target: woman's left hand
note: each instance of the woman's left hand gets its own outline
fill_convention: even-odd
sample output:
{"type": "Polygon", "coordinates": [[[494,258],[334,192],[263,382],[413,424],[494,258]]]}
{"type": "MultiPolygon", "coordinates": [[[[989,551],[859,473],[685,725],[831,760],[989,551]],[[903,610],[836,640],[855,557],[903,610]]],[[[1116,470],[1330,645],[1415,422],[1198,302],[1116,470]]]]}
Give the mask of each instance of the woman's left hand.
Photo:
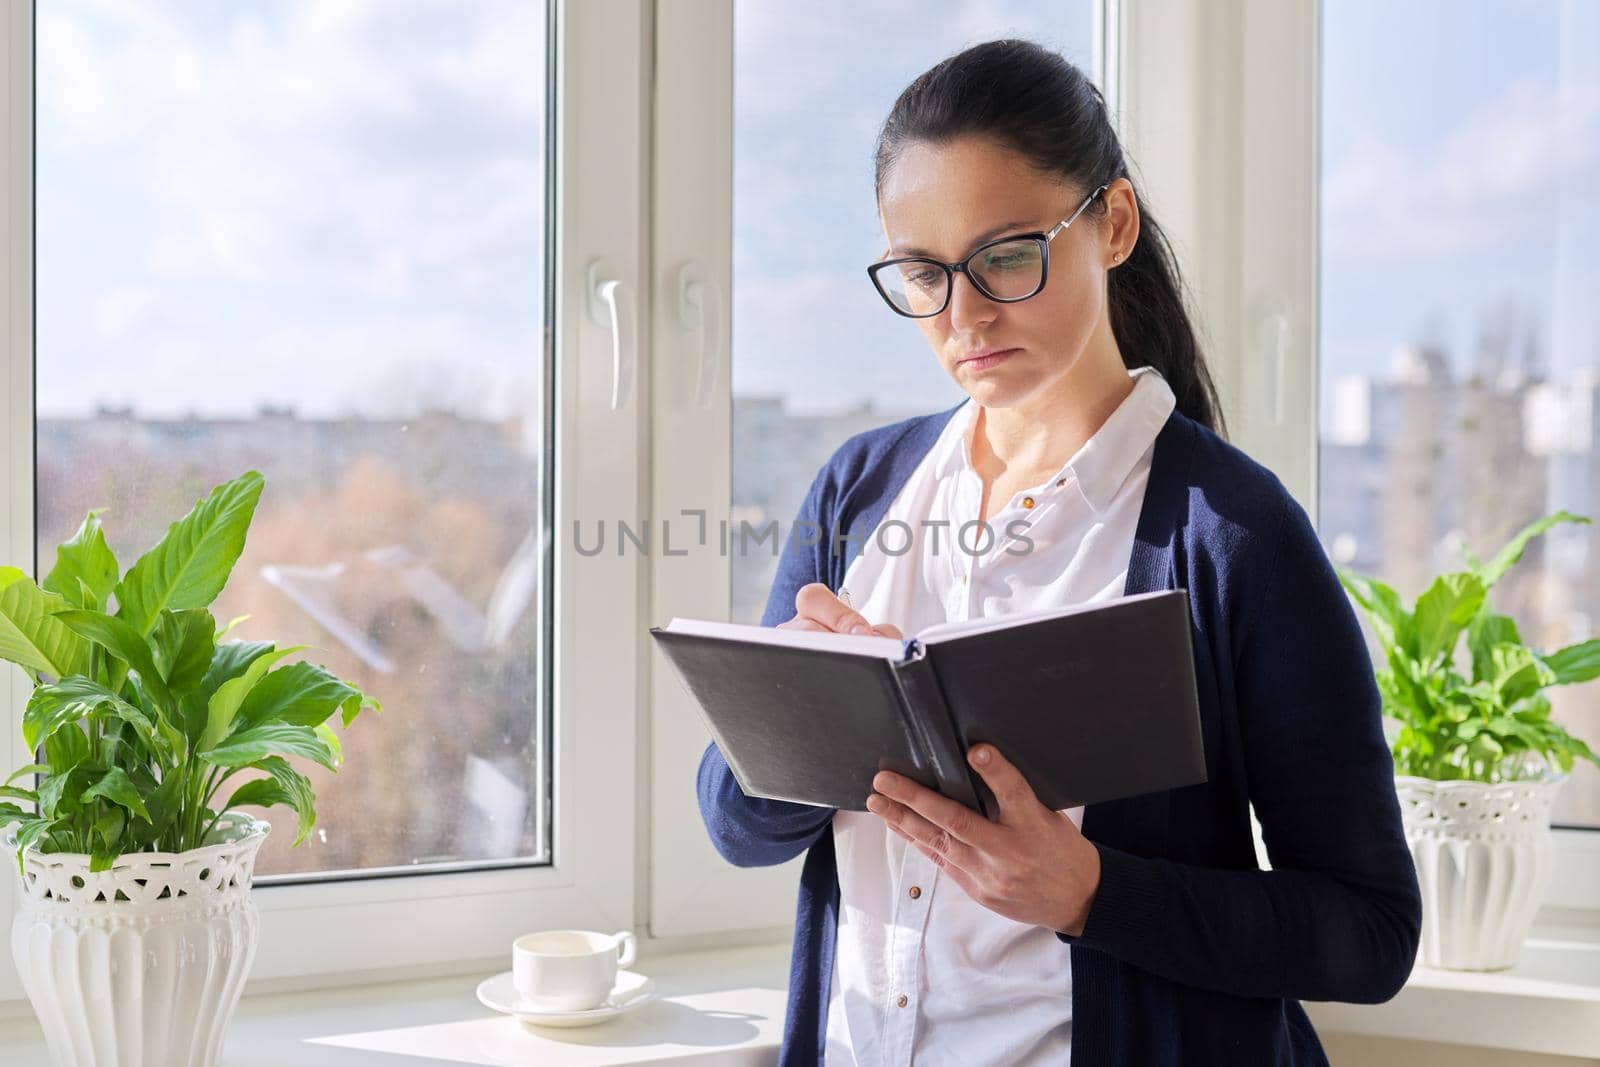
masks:
{"type": "Polygon", "coordinates": [[[949,875],[975,902],[1014,921],[1042,926],[1073,936],[1081,934],[1100,879],[1099,853],[1066,814],[1045,808],[1019,771],[990,745],[981,743],[969,751],[969,760],[993,792],[1000,808],[997,822],[904,777],[884,770],[875,776],[867,808],[949,875]]]}

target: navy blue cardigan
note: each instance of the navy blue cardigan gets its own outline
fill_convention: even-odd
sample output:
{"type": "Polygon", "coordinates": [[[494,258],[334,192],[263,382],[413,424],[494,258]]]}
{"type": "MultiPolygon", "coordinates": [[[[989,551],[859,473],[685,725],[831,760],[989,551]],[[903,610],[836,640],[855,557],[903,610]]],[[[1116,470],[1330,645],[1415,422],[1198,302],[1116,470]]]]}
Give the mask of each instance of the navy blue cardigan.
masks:
{"type": "MultiPolygon", "coordinates": [[[[1376,1003],[1392,997],[1408,978],[1417,949],[1422,911],[1415,870],[1404,839],[1372,667],[1357,620],[1305,512],[1272,472],[1176,410],[1158,436],[1127,575],[1126,594],[1183,587],[1188,590],[1208,783],[1086,808],[1082,830],[1101,854],[1101,881],[1081,936],[1057,935],[1071,950],[1074,1064],[1128,1067],[1205,1064],[1304,1065],[1328,1062],[1299,999],[1376,1003]],[[1257,868],[1249,816],[1253,803],[1272,870],[1257,868]]],[[[719,854],[738,866],[774,865],[806,852],[800,883],[781,1064],[811,1067],[822,1061],[839,898],[830,809],[745,797],[714,743],[703,755],[697,782],[701,814],[719,854]]],[[[864,432],[845,443],[814,480],[798,516],[821,527],[797,525],[786,544],[762,623],[771,626],[792,616],[796,590],[814,581],[838,590],[846,569],[955,409],[864,432]]]]}

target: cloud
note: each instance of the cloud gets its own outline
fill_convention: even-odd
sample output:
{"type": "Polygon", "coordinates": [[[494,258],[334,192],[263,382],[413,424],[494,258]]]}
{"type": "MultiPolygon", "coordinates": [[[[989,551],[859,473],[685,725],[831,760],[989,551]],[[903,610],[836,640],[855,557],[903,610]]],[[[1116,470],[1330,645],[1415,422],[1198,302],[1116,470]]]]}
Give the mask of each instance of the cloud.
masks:
{"type": "Polygon", "coordinates": [[[127,4],[105,0],[55,0],[39,14],[38,163],[42,365],[41,409],[129,401],[142,410],[254,410],[258,399],[335,411],[348,404],[368,411],[379,396],[403,409],[418,402],[420,372],[376,390],[369,384],[428,361],[469,371],[478,387],[449,394],[474,411],[521,407],[510,367],[537,368],[542,349],[544,26],[540,3],[421,0],[271,5],[127,4]],[[188,388],[148,388],[149,366],[188,388]]]}
{"type": "Polygon", "coordinates": [[[1404,145],[1371,131],[1356,137],[1342,159],[1334,161],[1322,187],[1324,253],[1333,261],[1408,261],[1429,259],[1526,242],[1531,234],[1547,233],[1561,219],[1561,206],[1577,201],[1588,211],[1600,210],[1595,197],[1594,169],[1600,162],[1600,84],[1585,82],[1556,86],[1524,80],[1513,83],[1492,104],[1468,118],[1433,146],[1404,145]]]}
{"type": "Polygon", "coordinates": [[[107,293],[96,302],[94,310],[94,322],[96,327],[105,338],[114,340],[127,335],[131,330],[143,325],[159,324],[160,317],[151,314],[155,304],[155,296],[149,289],[135,287],[120,287],[107,293]]]}

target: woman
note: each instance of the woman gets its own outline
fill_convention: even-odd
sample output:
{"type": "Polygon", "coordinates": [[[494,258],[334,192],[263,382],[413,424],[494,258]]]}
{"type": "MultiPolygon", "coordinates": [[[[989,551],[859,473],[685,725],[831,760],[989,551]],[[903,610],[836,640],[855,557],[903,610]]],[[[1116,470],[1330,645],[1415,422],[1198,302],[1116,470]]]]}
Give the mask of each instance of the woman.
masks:
{"type": "Polygon", "coordinates": [[[1098,90],[1065,60],[1028,42],[996,41],[964,51],[919,76],[897,100],[877,143],[876,192],[889,249],[870,275],[891,310],[913,318],[968,400],[952,410],[869,431],[848,441],[816,477],[798,518],[831,534],[787,543],[763,622],[798,628],[897,634],[948,619],[990,616],[1168,588],[1188,589],[1208,781],[1198,786],[1057,813],[1043,807],[1003,753],[977,745],[971,761],[1002,803],[995,823],[896,775],[879,773],[865,814],[745,797],[713,743],[699,768],[700,809],[719,853],[740,866],[778,864],[804,852],[782,1063],[1024,1065],[1326,1064],[1326,1058],[1298,999],[1383,1002],[1405,983],[1418,945],[1421,901],[1401,826],[1371,665],[1353,612],[1305,514],[1274,475],[1225,441],[1218,401],[1184,306],[1172,254],[1133,185],[1098,90]],[[870,533],[895,518],[918,532],[913,551],[889,554],[870,533]],[[1258,870],[1250,821],[1254,806],[1273,869],[1258,870]],[[995,533],[951,537],[978,519],[995,533]]]}

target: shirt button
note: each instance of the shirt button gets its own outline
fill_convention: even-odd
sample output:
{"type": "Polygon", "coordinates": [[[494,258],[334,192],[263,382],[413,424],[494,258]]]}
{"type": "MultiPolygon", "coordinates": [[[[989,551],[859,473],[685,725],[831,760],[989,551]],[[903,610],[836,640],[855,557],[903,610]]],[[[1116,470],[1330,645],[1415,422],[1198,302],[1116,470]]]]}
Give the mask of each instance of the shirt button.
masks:
{"type": "Polygon", "coordinates": [[[904,1009],[908,1003],[908,997],[902,994],[898,997],[897,1006],[904,1009]]]}
{"type": "Polygon", "coordinates": [[[1034,497],[1028,496],[1023,498],[1022,505],[1025,509],[1032,509],[1035,505],[1034,497]]]}
{"type": "Polygon", "coordinates": [[[1066,478],[1061,478],[1055,483],[1057,487],[1063,487],[1066,483],[1066,478]]]}
{"type": "Polygon", "coordinates": [[[918,899],[921,894],[920,887],[916,886],[912,886],[909,890],[909,895],[911,899],[918,899]]]}

